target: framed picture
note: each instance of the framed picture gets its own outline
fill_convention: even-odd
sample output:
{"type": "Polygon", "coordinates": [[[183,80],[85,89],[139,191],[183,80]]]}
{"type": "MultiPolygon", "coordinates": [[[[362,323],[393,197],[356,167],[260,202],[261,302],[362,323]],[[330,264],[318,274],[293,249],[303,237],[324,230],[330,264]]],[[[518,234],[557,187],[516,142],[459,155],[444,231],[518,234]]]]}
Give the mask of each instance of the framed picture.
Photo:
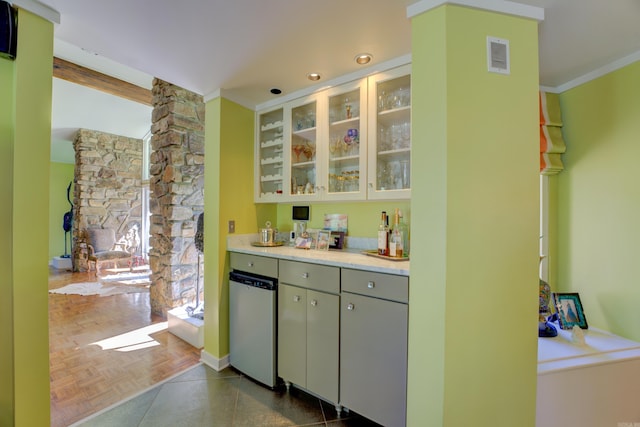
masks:
{"type": "Polygon", "coordinates": [[[316,249],[319,250],[327,250],[329,249],[330,239],[331,232],[327,230],[322,230],[318,232],[316,245],[316,249]]]}
{"type": "Polygon", "coordinates": [[[558,316],[561,329],[571,329],[575,326],[578,326],[582,329],[588,329],[588,327],[581,301],[578,293],[553,293],[553,300],[558,316]]]}
{"type": "Polygon", "coordinates": [[[329,248],[332,249],[341,249],[344,247],[344,243],[345,233],[341,231],[331,231],[330,233],[329,248]]]}
{"type": "Polygon", "coordinates": [[[305,232],[295,239],[294,243],[296,248],[301,249],[310,249],[312,245],[313,241],[313,239],[308,232],[305,232]]]}

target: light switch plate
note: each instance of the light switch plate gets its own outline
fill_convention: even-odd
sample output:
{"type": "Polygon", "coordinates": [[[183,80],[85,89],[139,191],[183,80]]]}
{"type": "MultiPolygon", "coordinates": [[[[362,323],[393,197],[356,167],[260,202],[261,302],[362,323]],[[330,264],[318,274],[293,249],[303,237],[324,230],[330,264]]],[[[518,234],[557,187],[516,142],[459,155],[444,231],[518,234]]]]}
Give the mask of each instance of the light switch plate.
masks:
{"type": "Polygon", "coordinates": [[[228,233],[233,234],[231,233],[235,233],[235,220],[229,220],[228,225],[228,233]]]}

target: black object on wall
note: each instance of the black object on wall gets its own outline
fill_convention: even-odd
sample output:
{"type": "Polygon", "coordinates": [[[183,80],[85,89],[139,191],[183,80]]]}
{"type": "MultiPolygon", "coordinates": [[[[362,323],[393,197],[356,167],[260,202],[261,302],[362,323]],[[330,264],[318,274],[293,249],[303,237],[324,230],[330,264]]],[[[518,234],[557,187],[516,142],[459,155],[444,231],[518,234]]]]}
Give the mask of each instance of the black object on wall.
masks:
{"type": "Polygon", "coordinates": [[[0,56],[5,58],[14,59],[16,55],[17,37],[17,11],[13,8],[11,4],[3,0],[0,0],[0,56]]]}
{"type": "Polygon", "coordinates": [[[195,237],[195,243],[196,249],[200,252],[204,252],[204,212],[199,215],[199,216],[197,220],[197,227],[195,237]]]}

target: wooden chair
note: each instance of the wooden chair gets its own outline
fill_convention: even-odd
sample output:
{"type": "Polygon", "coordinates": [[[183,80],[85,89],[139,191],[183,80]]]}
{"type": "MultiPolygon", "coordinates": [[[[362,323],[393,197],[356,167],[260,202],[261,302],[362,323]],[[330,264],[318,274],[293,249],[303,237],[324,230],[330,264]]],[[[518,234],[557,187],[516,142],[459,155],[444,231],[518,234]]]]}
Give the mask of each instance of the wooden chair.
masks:
{"type": "Polygon", "coordinates": [[[113,264],[115,268],[121,263],[126,262],[128,268],[131,268],[132,258],[136,251],[139,240],[132,242],[128,240],[124,237],[116,241],[115,231],[109,227],[105,229],[85,229],[88,251],[88,268],[90,272],[93,264],[97,275],[99,275],[102,265],[108,263],[113,264]]]}

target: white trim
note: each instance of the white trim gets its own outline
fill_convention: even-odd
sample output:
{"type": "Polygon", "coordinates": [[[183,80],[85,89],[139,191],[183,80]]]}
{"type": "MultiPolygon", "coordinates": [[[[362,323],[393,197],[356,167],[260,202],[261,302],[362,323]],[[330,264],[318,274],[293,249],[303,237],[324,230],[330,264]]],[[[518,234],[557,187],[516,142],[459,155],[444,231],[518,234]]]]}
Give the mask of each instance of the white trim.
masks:
{"type": "Polygon", "coordinates": [[[537,20],[539,22],[544,20],[544,8],[537,7],[509,1],[503,0],[421,0],[407,7],[407,17],[410,18],[445,4],[452,4],[490,11],[537,20]]]}
{"type": "Polygon", "coordinates": [[[60,13],[57,11],[37,1],[33,0],[14,0],[13,5],[17,6],[41,17],[55,24],[60,24],[60,13]]]}
{"type": "Polygon", "coordinates": [[[222,90],[221,89],[217,89],[203,96],[203,99],[205,103],[208,102],[213,99],[220,97],[221,95],[222,90]]]}
{"type": "Polygon", "coordinates": [[[640,60],[640,50],[633,53],[594,70],[579,77],[556,87],[548,92],[561,93],[569,90],[622,68],[640,60]]]}
{"type": "Polygon", "coordinates": [[[223,97],[224,98],[232,101],[248,109],[253,110],[255,109],[255,105],[239,96],[234,96],[230,91],[223,89],[217,89],[203,96],[204,102],[206,103],[217,98],[223,97]]]}
{"type": "Polygon", "coordinates": [[[556,87],[543,86],[539,86],[539,90],[543,92],[552,93],[559,93],[556,87]]]}
{"type": "Polygon", "coordinates": [[[219,372],[229,366],[230,366],[229,358],[228,354],[220,359],[219,359],[207,352],[203,349],[201,352],[201,357],[200,361],[206,365],[219,372]]]}

